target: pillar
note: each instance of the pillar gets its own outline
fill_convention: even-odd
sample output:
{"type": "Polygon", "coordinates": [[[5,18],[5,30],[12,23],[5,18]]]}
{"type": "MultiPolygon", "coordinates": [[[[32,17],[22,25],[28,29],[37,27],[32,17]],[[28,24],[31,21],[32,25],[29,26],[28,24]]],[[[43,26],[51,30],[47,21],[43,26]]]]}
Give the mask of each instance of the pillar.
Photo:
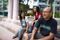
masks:
{"type": "Polygon", "coordinates": [[[13,14],[13,0],[8,0],[8,19],[11,19],[13,14]]]}
{"type": "Polygon", "coordinates": [[[13,0],[13,20],[17,20],[18,19],[19,7],[19,0],[13,0]]]}

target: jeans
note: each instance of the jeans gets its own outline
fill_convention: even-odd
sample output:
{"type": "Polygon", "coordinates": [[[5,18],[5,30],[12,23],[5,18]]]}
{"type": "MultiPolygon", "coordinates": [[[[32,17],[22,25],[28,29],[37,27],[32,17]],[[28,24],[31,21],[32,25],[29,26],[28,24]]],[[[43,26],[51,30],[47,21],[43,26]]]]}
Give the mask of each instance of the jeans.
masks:
{"type": "Polygon", "coordinates": [[[20,29],[16,32],[18,33],[16,34],[19,39],[20,40],[20,39],[23,34],[25,30],[22,28],[18,28],[20,29]]]}

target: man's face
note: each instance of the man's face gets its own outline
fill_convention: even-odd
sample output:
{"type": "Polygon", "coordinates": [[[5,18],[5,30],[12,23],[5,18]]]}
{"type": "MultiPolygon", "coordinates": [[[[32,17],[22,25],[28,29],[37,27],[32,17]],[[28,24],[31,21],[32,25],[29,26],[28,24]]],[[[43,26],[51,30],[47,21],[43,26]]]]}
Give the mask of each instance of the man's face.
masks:
{"type": "Polygon", "coordinates": [[[42,14],[44,18],[46,18],[47,19],[48,17],[49,19],[52,13],[50,12],[51,8],[50,7],[46,7],[43,11],[43,14],[42,14]]]}

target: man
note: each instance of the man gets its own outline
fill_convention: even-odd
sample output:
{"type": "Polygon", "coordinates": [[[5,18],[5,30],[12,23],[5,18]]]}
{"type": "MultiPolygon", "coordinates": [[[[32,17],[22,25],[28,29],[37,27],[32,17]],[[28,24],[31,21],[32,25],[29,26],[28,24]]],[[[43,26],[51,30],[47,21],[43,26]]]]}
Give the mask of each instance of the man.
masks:
{"type": "Polygon", "coordinates": [[[40,40],[54,40],[55,35],[57,31],[57,24],[56,20],[52,18],[52,9],[49,5],[48,7],[46,7],[43,11],[42,15],[43,17],[39,19],[36,23],[32,32],[32,34],[30,40],[35,40],[33,39],[38,38],[40,40]],[[37,30],[40,29],[40,31],[38,35],[37,30]]]}

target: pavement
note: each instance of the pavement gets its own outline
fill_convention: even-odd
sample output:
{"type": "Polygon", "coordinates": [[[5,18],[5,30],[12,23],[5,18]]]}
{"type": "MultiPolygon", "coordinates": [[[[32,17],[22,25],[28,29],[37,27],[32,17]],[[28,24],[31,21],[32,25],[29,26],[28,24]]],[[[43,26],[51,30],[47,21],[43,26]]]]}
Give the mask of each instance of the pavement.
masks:
{"type": "Polygon", "coordinates": [[[0,27],[0,40],[18,40],[18,38],[14,39],[11,38],[14,36],[14,33],[13,33],[1,26],[0,27]]]}
{"type": "Polygon", "coordinates": [[[8,21],[4,20],[3,21],[1,17],[0,19],[0,40],[18,40],[18,38],[14,39],[11,38],[16,34],[16,33],[18,29],[19,28],[20,28],[19,24],[8,21]]]}
{"type": "Polygon", "coordinates": [[[14,33],[18,30],[19,27],[20,29],[20,26],[14,23],[5,21],[0,21],[0,26],[1,26],[5,28],[14,33]]]}

